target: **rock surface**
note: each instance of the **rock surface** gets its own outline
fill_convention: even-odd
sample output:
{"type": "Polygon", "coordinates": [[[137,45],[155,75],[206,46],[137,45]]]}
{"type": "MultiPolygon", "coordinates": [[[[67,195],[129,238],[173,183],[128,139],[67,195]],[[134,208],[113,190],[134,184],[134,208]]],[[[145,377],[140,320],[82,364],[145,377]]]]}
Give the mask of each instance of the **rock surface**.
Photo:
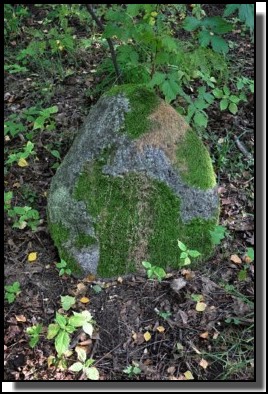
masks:
{"type": "Polygon", "coordinates": [[[144,87],[126,85],[113,90],[99,100],[90,112],[67,154],[52,180],[48,200],[48,218],[51,235],[59,251],[60,257],[64,259],[75,273],[84,275],[90,273],[104,277],[123,275],[140,270],[141,262],[145,260],[165,268],[177,267],[180,262],[177,239],[183,240],[189,248],[200,250],[204,259],[213,251],[209,232],[218,221],[218,202],[215,177],[208,153],[199,139],[177,112],[144,87]]]}

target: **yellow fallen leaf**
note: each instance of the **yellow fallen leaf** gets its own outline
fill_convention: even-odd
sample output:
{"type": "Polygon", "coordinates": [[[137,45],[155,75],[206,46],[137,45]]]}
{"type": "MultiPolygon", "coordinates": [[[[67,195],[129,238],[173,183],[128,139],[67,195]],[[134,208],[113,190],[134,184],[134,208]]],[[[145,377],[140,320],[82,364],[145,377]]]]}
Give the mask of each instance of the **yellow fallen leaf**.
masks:
{"type": "Polygon", "coordinates": [[[20,160],[19,158],[18,165],[21,167],[27,167],[29,165],[27,161],[23,158],[21,158],[20,160]]]}
{"type": "Polygon", "coordinates": [[[191,372],[189,370],[185,372],[184,375],[187,380],[194,380],[194,378],[191,372]]]}
{"type": "Polygon", "coordinates": [[[47,363],[49,369],[52,365],[53,365],[56,360],[56,358],[52,355],[47,358],[47,363]]]}
{"type": "Polygon", "coordinates": [[[202,312],[206,309],[207,305],[203,302],[197,302],[196,307],[195,309],[197,310],[195,311],[202,312]]]}
{"type": "Polygon", "coordinates": [[[199,364],[202,368],[206,369],[208,366],[208,362],[204,359],[202,358],[199,364]]]}
{"type": "Polygon", "coordinates": [[[162,333],[165,331],[165,328],[162,326],[158,326],[157,328],[157,332],[158,330],[161,334],[162,333]]]}
{"type": "Polygon", "coordinates": [[[85,297],[82,297],[80,300],[81,303],[88,303],[90,301],[89,298],[85,297]]]}
{"type": "Polygon", "coordinates": [[[28,260],[29,262],[33,262],[36,261],[37,257],[37,253],[35,252],[33,252],[28,255],[28,260]]]}
{"type": "Polygon", "coordinates": [[[26,322],[27,319],[26,318],[24,315],[17,315],[15,316],[17,321],[20,322],[26,322]]]}
{"type": "Polygon", "coordinates": [[[151,335],[148,331],[146,332],[145,332],[143,336],[144,336],[145,341],[149,341],[151,339],[151,335]]]}
{"type": "Polygon", "coordinates": [[[204,339],[208,338],[209,333],[208,332],[208,331],[201,333],[199,336],[204,339]]]}
{"type": "Polygon", "coordinates": [[[239,257],[239,255],[238,257],[235,253],[233,256],[232,254],[230,260],[236,264],[241,264],[242,262],[242,261],[239,257]]]}

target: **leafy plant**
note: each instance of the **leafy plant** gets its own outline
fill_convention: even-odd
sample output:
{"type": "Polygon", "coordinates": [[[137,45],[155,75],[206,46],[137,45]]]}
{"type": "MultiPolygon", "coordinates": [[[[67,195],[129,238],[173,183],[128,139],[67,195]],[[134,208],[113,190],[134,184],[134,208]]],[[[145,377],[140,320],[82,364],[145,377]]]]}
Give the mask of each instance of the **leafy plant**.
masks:
{"type": "Polygon", "coordinates": [[[14,219],[13,228],[23,229],[27,226],[29,226],[33,231],[36,230],[38,224],[39,224],[40,220],[38,211],[28,206],[23,206],[25,207],[15,207],[11,209],[8,210],[8,216],[14,219]]]}
{"type": "Polygon", "coordinates": [[[27,328],[26,331],[30,338],[29,345],[32,348],[34,348],[37,344],[38,343],[40,338],[40,334],[42,330],[42,324],[38,324],[27,328]]]}
{"type": "Polygon", "coordinates": [[[229,318],[225,319],[225,322],[228,323],[232,323],[236,325],[239,325],[240,323],[240,319],[239,319],[235,317],[227,317],[229,318]]]}
{"type": "Polygon", "coordinates": [[[145,261],[141,263],[146,269],[147,275],[149,279],[151,279],[156,278],[160,283],[161,281],[161,280],[165,278],[166,274],[166,273],[163,268],[162,268],[158,266],[154,266],[150,263],[145,261]]]}
{"type": "Polygon", "coordinates": [[[3,288],[5,288],[5,299],[9,302],[7,303],[11,303],[15,301],[16,297],[20,292],[21,291],[20,287],[20,283],[18,281],[14,281],[12,285],[7,285],[3,288]]]}
{"type": "Polygon", "coordinates": [[[13,138],[17,136],[18,134],[23,133],[26,129],[26,127],[21,123],[14,122],[11,120],[9,120],[4,123],[4,134],[5,136],[9,135],[13,138]]]}
{"type": "Polygon", "coordinates": [[[181,262],[180,265],[181,267],[184,266],[191,264],[191,260],[190,257],[196,258],[197,257],[201,255],[197,250],[193,250],[187,249],[186,245],[179,240],[178,239],[178,244],[179,248],[181,251],[180,258],[181,262]]]}
{"type": "Polygon", "coordinates": [[[14,153],[10,154],[8,158],[5,163],[8,164],[12,164],[13,162],[17,162],[19,166],[24,167],[28,165],[27,161],[25,160],[31,155],[33,155],[37,153],[32,149],[34,148],[34,144],[30,141],[28,141],[22,152],[14,153]]]}
{"type": "Polygon", "coordinates": [[[85,310],[80,313],[73,312],[73,316],[69,317],[61,315],[57,311],[56,314],[55,323],[53,323],[48,326],[48,330],[47,339],[51,339],[55,338],[55,347],[58,354],[60,356],[68,350],[70,342],[70,334],[76,331],[77,327],[82,327],[85,333],[87,333],[91,338],[93,331],[93,324],[94,322],[91,315],[89,311],[85,310]]]}
{"type": "Polygon", "coordinates": [[[141,369],[137,366],[139,365],[133,365],[129,366],[122,371],[127,374],[130,378],[131,377],[135,375],[139,375],[141,373],[141,369]]]}
{"type": "Polygon", "coordinates": [[[158,315],[164,319],[164,320],[168,320],[172,315],[172,313],[170,312],[160,311],[156,311],[158,315]]]}
{"type": "Polygon", "coordinates": [[[216,52],[226,54],[229,50],[227,42],[220,36],[233,30],[233,25],[225,20],[219,16],[215,16],[211,17],[204,18],[200,20],[194,17],[187,17],[184,21],[183,26],[186,31],[194,31],[199,30],[198,35],[199,42],[202,47],[207,47],[211,45],[212,49],[216,52]]]}
{"type": "Polygon", "coordinates": [[[56,264],[56,268],[60,269],[59,270],[59,276],[66,275],[71,275],[72,272],[70,268],[69,269],[65,260],[61,259],[61,261],[60,262],[56,264]]]}
{"type": "Polygon", "coordinates": [[[48,130],[52,130],[55,126],[55,124],[51,119],[51,115],[52,115],[58,112],[58,108],[57,106],[53,106],[39,111],[39,115],[35,121],[34,123],[33,130],[37,129],[41,129],[42,131],[45,127],[45,124],[47,124],[46,127],[48,130]]]}
{"type": "Polygon", "coordinates": [[[9,65],[4,65],[4,70],[11,74],[17,73],[21,73],[26,72],[29,70],[26,67],[22,66],[21,66],[18,64],[13,64],[9,65]]]}
{"type": "Polygon", "coordinates": [[[238,90],[248,90],[252,93],[254,93],[254,81],[251,79],[244,77],[238,77],[237,79],[236,86],[238,90]]]}
{"type": "Polygon", "coordinates": [[[216,226],[215,226],[214,230],[210,232],[212,239],[213,244],[215,245],[219,245],[221,242],[221,240],[225,238],[229,233],[224,226],[218,225],[216,226]]]}
{"type": "Polygon", "coordinates": [[[217,88],[213,89],[212,92],[214,96],[218,99],[220,99],[220,107],[221,111],[228,109],[232,114],[236,114],[238,110],[237,104],[245,97],[241,95],[239,96],[232,94],[231,95],[230,89],[226,86],[224,86],[223,89],[217,88]]]}
{"type": "Polygon", "coordinates": [[[78,372],[82,371],[86,375],[88,379],[93,380],[99,380],[99,372],[97,368],[92,366],[95,361],[96,360],[90,359],[86,360],[87,356],[85,349],[81,347],[77,347],[76,350],[78,357],[79,361],[73,364],[69,367],[69,370],[73,372],[78,372]]]}
{"type": "Polygon", "coordinates": [[[4,192],[4,211],[8,211],[6,210],[10,209],[11,203],[11,201],[13,197],[13,192],[11,191],[7,192],[4,192]]]}
{"type": "Polygon", "coordinates": [[[240,20],[245,23],[246,26],[250,29],[251,33],[253,32],[254,28],[254,4],[227,4],[224,13],[224,17],[227,17],[237,12],[240,20]]]}

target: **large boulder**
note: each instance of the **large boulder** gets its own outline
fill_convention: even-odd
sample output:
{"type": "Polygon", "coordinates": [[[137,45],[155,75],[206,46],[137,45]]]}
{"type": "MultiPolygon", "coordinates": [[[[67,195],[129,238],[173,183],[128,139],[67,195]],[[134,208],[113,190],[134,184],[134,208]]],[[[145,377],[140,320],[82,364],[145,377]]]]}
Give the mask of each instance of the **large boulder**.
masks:
{"type": "Polygon", "coordinates": [[[215,177],[208,152],[196,134],[173,108],[157,97],[153,92],[142,86],[124,85],[114,88],[102,97],[90,111],[72,146],[52,179],[48,200],[48,219],[51,235],[58,249],[60,257],[66,261],[74,273],[79,275],[92,274],[107,278],[140,271],[143,259],[166,269],[179,267],[180,255],[177,240],[184,242],[189,248],[199,250],[204,261],[213,251],[210,232],[218,221],[219,210],[215,177]]]}

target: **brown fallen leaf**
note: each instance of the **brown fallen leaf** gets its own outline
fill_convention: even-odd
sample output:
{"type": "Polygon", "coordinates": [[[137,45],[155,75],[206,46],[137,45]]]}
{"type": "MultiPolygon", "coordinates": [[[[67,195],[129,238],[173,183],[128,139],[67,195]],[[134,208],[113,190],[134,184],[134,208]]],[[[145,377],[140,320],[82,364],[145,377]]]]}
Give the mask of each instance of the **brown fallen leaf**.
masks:
{"type": "Polygon", "coordinates": [[[199,336],[204,339],[207,339],[209,335],[208,331],[201,333],[199,336]]]}
{"type": "Polygon", "coordinates": [[[17,321],[20,322],[26,322],[27,319],[26,318],[24,315],[17,315],[15,316],[17,321]]]}
{"type": "Polygon", "coordinates": [[[206,360],[202,358],[200,362],[199,363],[200,366],[205,369],[207,368],[209,364],[208,363],[206,360]]]}
{"type": "Polygon", "coordinates": [[[236,264],[241,264],[242,262],[242,261],[239,257],[238,255],[234,254],[233,256],[232,254],[230,260],[236,264]]]}

